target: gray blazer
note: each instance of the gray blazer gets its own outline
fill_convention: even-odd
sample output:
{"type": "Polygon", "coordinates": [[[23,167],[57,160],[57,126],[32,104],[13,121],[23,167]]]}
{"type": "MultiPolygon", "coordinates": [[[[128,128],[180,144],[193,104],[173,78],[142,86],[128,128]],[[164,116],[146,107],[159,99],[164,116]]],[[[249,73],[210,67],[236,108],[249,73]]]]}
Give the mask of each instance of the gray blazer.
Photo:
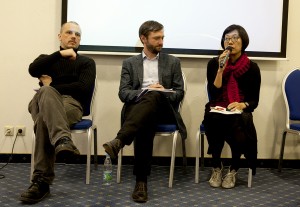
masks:
{"type": "MultiPolygon", "coordinates": [[[[182,138],[185,139],[187,136],[186,128],[181,117],[181,116],[177,110],[173,109],[178,107],[179,102],[183,99],[184,95],[184,85],[182,75],[180,60],[173,56],[166,54],[160,53],[158,61],[158,69],[159,83],[165,87],[163,88],[172,89],[177,93],[171,93],[168,97],[170,101],[172,107],[176,118],[178,127],[182,138]]],[[[139,55],[128,58],[123,61],[119,91],[119,97],[122,102],[127,103],[134,102],[137,96],[141,91],[143,79],[143,58],[141,53],[139,55]]],[[[124,111],[122,110],[122,116],[124,111]]]]}

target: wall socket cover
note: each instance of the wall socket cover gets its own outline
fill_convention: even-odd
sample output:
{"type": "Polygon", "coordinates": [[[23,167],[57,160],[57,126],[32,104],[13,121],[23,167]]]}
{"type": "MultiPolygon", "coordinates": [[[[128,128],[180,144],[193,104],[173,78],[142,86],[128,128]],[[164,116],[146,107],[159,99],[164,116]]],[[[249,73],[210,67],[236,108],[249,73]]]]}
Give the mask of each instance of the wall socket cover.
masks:
{"type": "Polygon", "coordinates": [[[25,136],[25,132],[26,128],[27,127],[19,125],[15,127],[16,131],[16,134],[17,132],[19,136],[25,136]],[[19,129],[23,130],[22,131],[22,133],[18,133],[19,129]]]}
{"type": "Polygon", "coordinates": [[[8,125],[4,127],[4,135],[7,136],[13,136],[14,134],[14,127],[12,126],[8,126],[8,125]]]}

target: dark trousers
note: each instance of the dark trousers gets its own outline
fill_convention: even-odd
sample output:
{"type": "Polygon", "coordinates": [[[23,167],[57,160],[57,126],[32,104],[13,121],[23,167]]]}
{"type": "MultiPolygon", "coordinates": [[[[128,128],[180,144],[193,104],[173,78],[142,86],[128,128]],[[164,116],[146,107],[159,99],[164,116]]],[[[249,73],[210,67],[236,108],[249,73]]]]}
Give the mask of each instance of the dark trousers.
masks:
{"type": "Polygon", "coordinates": [[[36,137],[34,159],[34,165],[33,180],[40,180],[45,182],[51,184],[55,176],[54,171],[55,155],[54,146],[57,140],[63,137],[67,137],[71,138],[70,127],[73,124],[81,120],[83,112],[81,104],[70,96],[61,95],[57,90],[50,86],[42,86],[30,102],[28,108],[34,122],[34,132],[36,137]]]}
{"type": "Polygon", "coordinates": [[[212,164],[214,168],[219,167],[221,168],[221,156],[222,150],[224,146],[225,140],[230,147],[232,155],[231,165],[230,170],[234,169],[237,171],[239,167],[240,158],[245,150],[247,143],[246,133],[244,123],[241,115],[226,115],[217,113],[207,112],[206,111],[204,121],[205,129],[209,145],[208,154],[212,154],[212,159],[213,163],[212,164]]]}
{"type": "Polygon", "coordinates": [[[123,144],[130,145],[134,140],[134,155],[135,159],[134,164],[134,170],[133,172],[136,176],[137,182],[141,180],[146,181],[147,179],[147,175],[150,175],[152,154],[153,148],[153,140],[155,135],[156,129],[157,124],[172,124],[176,123],[173,109],[170,104],[164,93],[152,91],[144,95],[139,102],[135,103],[126,103],[125,107],[123,123],[121,128],[118,133],[116,138],[121,140],[123,144]]]}

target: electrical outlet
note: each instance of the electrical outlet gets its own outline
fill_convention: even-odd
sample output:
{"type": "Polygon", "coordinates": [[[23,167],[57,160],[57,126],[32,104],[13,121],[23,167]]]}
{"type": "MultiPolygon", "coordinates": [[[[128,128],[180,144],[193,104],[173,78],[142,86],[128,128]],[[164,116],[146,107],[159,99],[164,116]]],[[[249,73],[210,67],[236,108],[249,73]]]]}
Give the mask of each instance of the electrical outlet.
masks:
{"type": "Polygon", "coordinates": [[[4,135],[7,136],[13,136],[14,134],[14,127],[12,126],[5,126],[4,129],[4,135]]]}
{"type": "Polygon", "coordinates": [[[26,127],[24,126],[19,125],[19,126],[14,127],[16,128],[16,134],[17,132],[19,136],[25,136],[25,133],[26,127]],[[23,132],[19,133],[19,131],[20,130],[23,132]]]}

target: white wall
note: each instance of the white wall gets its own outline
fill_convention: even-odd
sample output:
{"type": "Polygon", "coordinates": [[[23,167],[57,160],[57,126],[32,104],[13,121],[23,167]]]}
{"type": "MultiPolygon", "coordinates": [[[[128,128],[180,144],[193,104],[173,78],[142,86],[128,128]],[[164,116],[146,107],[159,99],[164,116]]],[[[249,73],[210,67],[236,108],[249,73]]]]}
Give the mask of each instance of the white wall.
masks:
{"type": "MultiPolygon", "coordinates": [[[[31,153],[31,134],[33,123],[27,109],[27,105],[34,93],[32,89],[37,86],[37,81],[28,74],[28,66],[39,54],[44,53],[48,54],[58,50],[59,43],[56,37],[60,27],[61,11],[61,0],[33,0],[28,1],[12,0],[0,3],[2,10],[0,14],[1,28],[0,37],[1,41],[0,78],[1,85],[0,90],[1,97],[0,106],[1,111],[0,128],[0,153],[11,153],[14,137],[4,137],[4,125],[26,125],[26,136],[19,137],[15,145],[14,152],[22,154],[31,153]]],[[[300,0],[290,0],[288,31],[287,60],[273,61],[256,61],[260,66],[262,78],[260,101],[259,107],[254,113],[254,119],[258,135],[259,159],[278,159],[282,132],[285,121],[285,108],[281,92],[281,82],[284,75],[293,68],[300,65],[298,49],[300,45],[300,25],[299,20],[300,16],[295,8],[300,8],[300,0]]],[[[101,144],[114,138],[119,128],[120,122],[120,113],[122,104],[117,97],[122,60],[128,56],[89,55],[95,59],[97,66],[98,86],[97,101],[95,106],[96,116],[96,122],[98,126],[98,136],[99,154],[105,154],[101,144]]],[[[183,70],[187,76],[188,90],[183,108],[182,115],[188,130],[188,138],[186,142],[187,157],[195,157],[195,134],[203,117],[204,105],[206,101],[204,90],[204,83],[208,59],[181,58],[183,70]]],[[[290,159],[300,159],[300,141],[295,136],[289,135],[286,145],[285,158],[290,159]]],[[[171,140],[163,140],[159,137],[155,140],[154,155],[169,156],[171,140]]],[[[85,142],[75,137],[74,141],[78,145],[81,152],[85,154],[85,142]]],[[[132,147],[126,147],[124,154],[133,155],[132,147]]],[[[224,152],[224,156],[231,156],[227,148],[224,152]]],[[[179,142],[177,156],[181,155],[179,142]]]]}

